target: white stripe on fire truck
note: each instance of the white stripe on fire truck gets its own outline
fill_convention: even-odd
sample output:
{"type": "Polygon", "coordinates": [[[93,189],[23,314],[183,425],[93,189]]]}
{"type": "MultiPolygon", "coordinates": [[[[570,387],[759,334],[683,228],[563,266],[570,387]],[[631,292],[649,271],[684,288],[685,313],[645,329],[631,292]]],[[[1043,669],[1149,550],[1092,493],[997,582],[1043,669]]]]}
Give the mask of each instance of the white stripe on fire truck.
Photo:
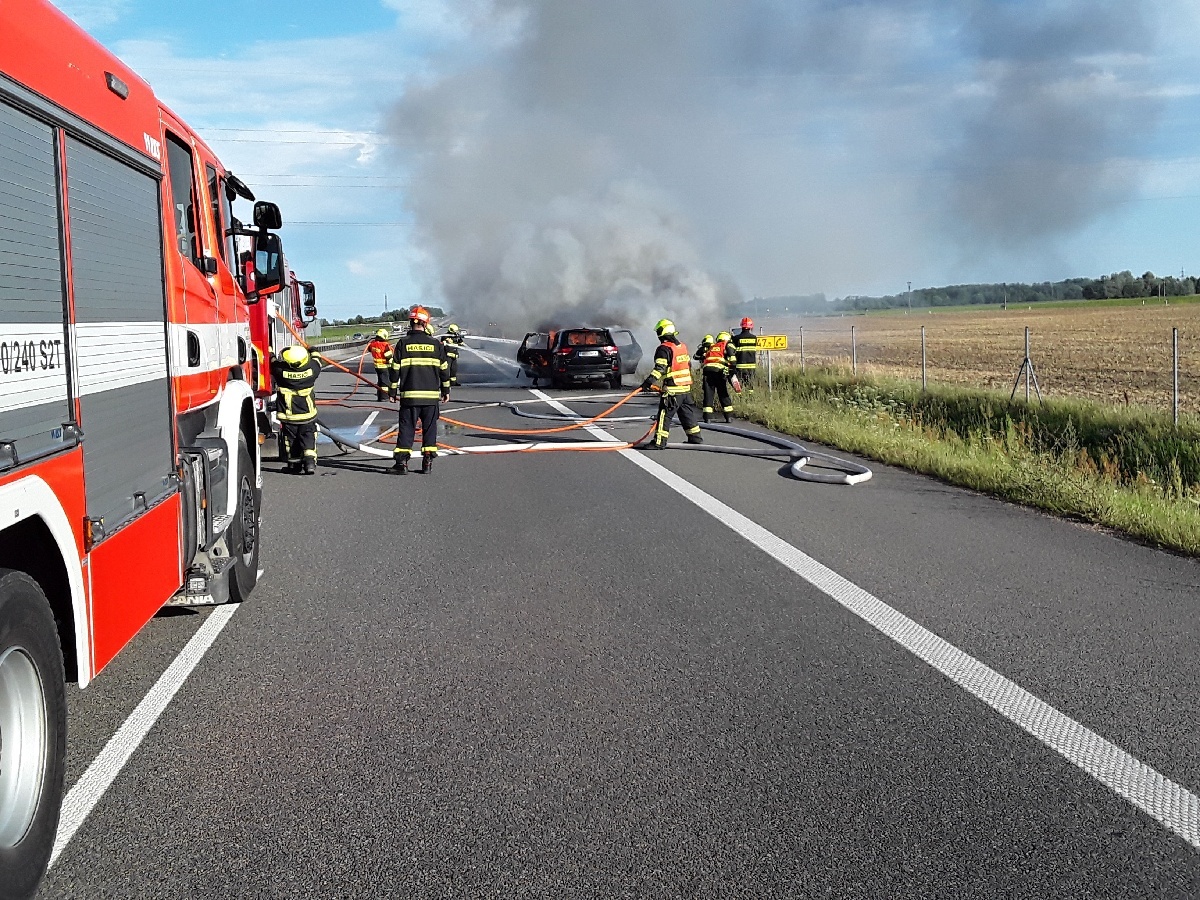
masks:
{"type": "Polygon", "coordinates": [[[56,323],[0,323],[0,413],[56,402],[65,403],[67,396],[67,357],[63,325],[61,321],[56,323]]]}
{"type": "Polygon", "coordinates": [[[101,323],[78,323],[73,328],[75,335],[76,366],[80,396],[87,396],[166,378],[166,337],[163,322],[105,322],[101,323]]]}
{"type": "Polygon", "coordinates": [[[171,373],[176,376],[206,373],[238,365],[238,337],[245,341],[249,354],[250,332],[248,323],[170,323],[169,330],[171,373]],[[189,366],[188,333],[194,334],[200,343],[200,365],[189,366]]]}

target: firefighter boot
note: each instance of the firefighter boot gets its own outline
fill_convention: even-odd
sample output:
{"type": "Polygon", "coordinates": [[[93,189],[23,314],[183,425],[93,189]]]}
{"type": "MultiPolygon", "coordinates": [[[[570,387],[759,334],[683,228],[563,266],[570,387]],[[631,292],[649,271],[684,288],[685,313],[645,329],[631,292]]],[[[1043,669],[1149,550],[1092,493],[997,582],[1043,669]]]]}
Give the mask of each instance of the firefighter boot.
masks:
{"type": "Polygon", "coordinates": [[[432,466],[433,460],[436,454],[434,453],[427,452],[423,454],[421,474],[430,474],[432,470],[432,466]]]}
{"type": "Polygon", "coordinates": [[[302,474],[307,475],[316,475],[316,460],[310,457],[304,460],[302,474]]]}
{"type": "Polygon", "coordinates": [[[688,434],[687,439],[687,444],[703,444],[703,436],[697,431],[696,433],[688,434]]]}
{"type": "Polygon", "coordinates": [[[408,474],[408,459],[396,459],[393,464],[391,471],[391,474],[398,475],[408,474]]]}

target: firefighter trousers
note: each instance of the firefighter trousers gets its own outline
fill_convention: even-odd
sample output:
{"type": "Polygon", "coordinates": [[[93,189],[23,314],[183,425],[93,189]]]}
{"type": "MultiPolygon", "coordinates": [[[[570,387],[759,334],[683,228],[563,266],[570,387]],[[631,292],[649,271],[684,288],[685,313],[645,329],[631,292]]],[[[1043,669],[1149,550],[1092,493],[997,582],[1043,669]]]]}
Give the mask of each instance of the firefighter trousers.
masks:
{"type": "Polygon", "coordinates": [[[451,386],[458,386],[458,357],[453,357],[448,360],[448,370],[449,382],[451,386]]]}
{"type": "Polygon", "coordinates": [[[377,366],[375,370],[377,378],[377,401],[381,401],[385,400],[391,389],[392,379],[390,366],[380,367],[377,366]]]}
{"type": "Polygon", "coordinates": [[[690,393],[671,394],[664,393],[661,395],[654,439],[656,445],[661,446],[667,444],[671,424],[677,413],[681,425],[689,439],[700,435],[699,415],[690,393]]]}
{"type": "Polygon", "coordinates": [[[280,421],[281,458],[285,458],[290,463],[317,458],[316,444],[317,426],[315,420],[300,422],[280,421]]]}
{"type": "Polygon", "coordinates": [[[398,461],[406,460],[411,456],[417,422],[421,422],[422,432],[422,453],[436,453],[438,420],[440,411],[437,404],[426,405],[401,407],[399,414],[399,421],[397,442],[394,452],[394,459],[398,461]]]}
{"type": "Polygon", "coordinates": [[[728,421],[733,408],[728,385],[726,372],[722,370],[705,369],[703,373],[703,411],[706,422],[708,416],[715,412],[714,401],[720,401],[720,410],[728,421]]]}
{"type": "Polygon", "coordinates": [[[754,384],[756,368],[737,368],[735,371],[744,391],[751,392],[754,390],[754,384]]]}

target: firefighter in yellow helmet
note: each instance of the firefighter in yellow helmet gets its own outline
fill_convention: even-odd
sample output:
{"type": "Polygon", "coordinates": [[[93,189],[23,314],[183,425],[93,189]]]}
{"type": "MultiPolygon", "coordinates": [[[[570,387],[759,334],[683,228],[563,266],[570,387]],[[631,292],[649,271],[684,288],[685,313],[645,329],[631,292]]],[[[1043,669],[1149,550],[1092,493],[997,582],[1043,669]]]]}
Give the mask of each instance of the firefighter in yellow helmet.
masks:
{"type": "Polygon", "coordinates": [[[691,357],[703,366],[703,362],[708,350],[714,344],[714,337],[710,334],[706,334],[702,339],[696,352],[691,357]]]}
{"type": "Polygon", "coordinates": [[[386,399],[390,391],[391,383],[391,362],[393,353],[387,329],[379,328],[366,348],[372,359],[377,379],[377,401],[382,401],[386,399]]]}
{"type": "Polygon", "coordinates": [[[454,387],[459,385],[457,372],[460,347],[466,342],[458,325],[452,323],[448,326],[446,335],[442,341],[444,346],[449,366],[450,385],[454,387]]]}
{"type": "Polygon", "coordinates": [[[719,401],[726,423],[730,422],[733,409],[728,387],[728,380],[730,376],[730,361],[728,357],[728,341],[732,338],[728,332],[721,332],[709,347],[702,361],[703,395],[703,420],[707,423],[715,412],[714,403],[719,401]]]}
{"type": "Polygon", "coordinates": [[[316,439],[317,427],[314,388],[321,371],[319,357],[301,345],[293,345],[283,350],[282,355],[271,362],[271,373],[276,385],[275,409],[281,428],[281,457],[285,455],[288,462],[288,471],[298,474],[315,475],[317,462],[316,439]]]}
{"type": "Polygon", "coordinates": [[[672,419],[677,414],[687,436],[688,443],[703,443],[699,423],[699,416],[691,396],[692,376],[688,348],[679,338],[674,323],[665,318],[656,323],[655,331],[661,342],[655,352],[653,369],[641,385],[643,389],[659,388],[661,393],[654,437],[646,449],[663,449],[667,443],[672,419]]]}

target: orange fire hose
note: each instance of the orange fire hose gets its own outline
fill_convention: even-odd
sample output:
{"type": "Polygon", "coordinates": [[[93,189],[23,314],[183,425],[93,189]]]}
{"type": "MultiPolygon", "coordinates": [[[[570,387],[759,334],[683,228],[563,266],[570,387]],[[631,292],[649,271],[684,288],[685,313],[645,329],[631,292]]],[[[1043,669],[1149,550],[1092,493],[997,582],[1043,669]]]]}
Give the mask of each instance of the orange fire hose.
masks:
{"type": "MultiPolygon", "coordinates": [[[[634,389],[612,406],[596,415],[586,419],[563,426],[541,429],[503,429],[463,422],[444,415],[438,417],[442,420],[461,427],[488,433],[527,435],[542,435],[558,433],[584,428],[606,417],[628,402],[642,391],[640,387],[634,389]]],[[[361,374],[362,360],[360,359],[359,372],[355,372],[334,360],[322,357],[331,366],[372,387],[376,386],[361,374]]],[[[348,396],[337,400],[318,400],[318,405],[342,404],[359,389],[357,384],[348,396]]],[[[287,320],[280,317],[296,339],[309,349],[303,338],[287,320]]]]}

